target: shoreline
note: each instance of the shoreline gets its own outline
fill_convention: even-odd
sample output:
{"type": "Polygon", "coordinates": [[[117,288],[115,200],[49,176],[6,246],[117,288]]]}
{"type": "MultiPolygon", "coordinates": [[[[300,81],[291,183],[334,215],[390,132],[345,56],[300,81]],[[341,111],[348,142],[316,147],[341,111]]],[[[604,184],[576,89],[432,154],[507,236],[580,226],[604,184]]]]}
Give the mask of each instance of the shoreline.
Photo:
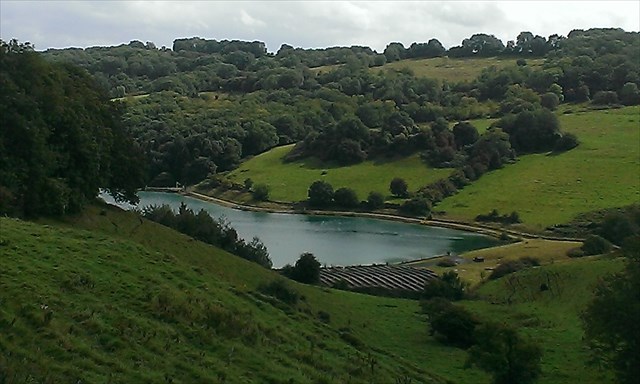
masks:
{"type": "Polygon", "coordinates": [[[175,193],[231,208],[248,211],[273,213],[296,214],[319,216],[359,217],[399,222],[460,230],[490,237],[499,238],[505,233],[513,239],[520,241],[524,239],[540,239],[556,241],[581,242],[585,239],[548,236],[538,234],[523,232],[505,228],[499,228],[450,220],[440,219],[423,219],[383,213],[324,210],[304,210],[282,207],[278,208],[254,206],[235,202],[193,191],[189,189],[184,189],[180,191],[163,191],[166,192],[175,193]]]}

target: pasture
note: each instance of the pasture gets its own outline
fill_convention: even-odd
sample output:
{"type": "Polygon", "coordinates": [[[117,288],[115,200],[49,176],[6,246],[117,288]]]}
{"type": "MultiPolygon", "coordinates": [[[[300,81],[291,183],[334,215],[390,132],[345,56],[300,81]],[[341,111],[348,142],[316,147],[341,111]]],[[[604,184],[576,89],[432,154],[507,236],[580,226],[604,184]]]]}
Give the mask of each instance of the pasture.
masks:
{"type": "Polygon", "coordinates": [[[421,186],[449,175],[451,169],[433,169],[428,167],[417,154],[407,157],[397,159],[366,161],[356,165],[340,167],[325,164],[314,158],[310,158],[288,163],[281,160],[293,148],[289,145],[275,148],[257,156],[241,164],[239,168],[229,173],[228,178],[234,182],[241,183],[249,177],[254,183],[267,184],[270,189],[270,199],[275,201],[290,202],[306,200],[309,186],[316,180],[322,180],[328,182],[336,189],[343,187],[348,187],[355,190],[360,200],[365,200],[371,191],[379,192],[386,196],[390,194],[389,189],[389,183],[395,177],[402,177],[407,183],[410,190],[414,190],[421,186]]]}
{"type": "MultiPolygon", "coordinates": [[[[384,66],[372,68],[374,72],[386,70],[398,71],[404,69],[409,69],[415,76],[432,78],[452,83],[464,81],[470,81],[474,79],[481,73],[483,69],[494,66],[498,69],[516,65],[516,59],[510,58],[500,58],[496,57],[486,58],[459,58],[437,57],[439,58],[419,59],[408,59],[385,64],[384,66]]],[[[544,61],[543,59],[527,59],[527,65],[533,68],[541,67],[544,61]]]]}
{"type": "Polygon", "coordinates": [[[601,209],[624,206],[640,201],[640,107],[581,112],[559,116],[562,130],[577,135],[580,145],[572,150],[558,155],[546,154],[533,154],[521,156],[516,163],[488,173],[462,190],[457,194],[446,199],[434,208],[439,211],[444,211],[448,217],[471,221],[479,214],[485,214],[496,208],[501,213],[518,212],[525,225],[530,229],[541,230],[550,225],[568,222],[578,214],[601,209]]]}

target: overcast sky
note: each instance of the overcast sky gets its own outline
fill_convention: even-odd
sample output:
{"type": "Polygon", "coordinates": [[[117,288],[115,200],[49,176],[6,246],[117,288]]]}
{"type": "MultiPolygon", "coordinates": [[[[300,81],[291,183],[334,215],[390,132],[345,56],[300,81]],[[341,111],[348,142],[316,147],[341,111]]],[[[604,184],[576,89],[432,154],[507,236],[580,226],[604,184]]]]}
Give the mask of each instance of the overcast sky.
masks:
{"type": "Polygon", "coordinates": [[[171,47],[174,39],[194,36],[219,40],[225,39],[256,40],[265,42],[269,51],[274,52],[284,43],[297,47],[316,48],[335,46],[365,45],[381,52],[389,42],[400,42],[408,46],[413,42],[424,42],[436,37],[447,48],[460,44],[463,39],[475,33],[493,34],[504,42],[515,39],[519,32],[526,31],[546,37],[555,33],[565,36],[573,29],[586,29],[594,27],[620,27],[627,31],[640,31],[640,1],[415,1],[411,2],[391,1],[71,1],[50,1],[0,0],[0,36],[4,41],[15,38],[22,42],[29,41],[38,49],[122,44],[135,40],[154,42],[158,46],[171,47]]]}

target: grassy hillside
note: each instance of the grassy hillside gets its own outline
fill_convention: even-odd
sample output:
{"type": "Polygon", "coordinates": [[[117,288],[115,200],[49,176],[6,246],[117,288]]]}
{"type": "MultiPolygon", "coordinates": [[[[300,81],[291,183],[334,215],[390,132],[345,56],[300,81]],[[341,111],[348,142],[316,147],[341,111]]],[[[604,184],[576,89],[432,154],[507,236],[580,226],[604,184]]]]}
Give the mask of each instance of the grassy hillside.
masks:
{"type": "Polygon", "coordinates": [[[559,117],[562,130],[576,134],[581,143],[577,148],[557,156],[538,154],[522,156],[517,163],[489,173],[465,188],[459,193],[445,200],[435,208],[444,211],[448,216],[469,220],[482,213],[487,213],[495,208],[504,213],[516,210],[527,226],[540,229],[553,224],[569,222],[578,213],[626,205],[640,201],[640,107],[626,107],[626,108],[565,114],[559,117]]]}
{"type": "MultiPolygon", "coordinates": [[[[416,301],[375,297],[287,283],[288,288],[301,296],[297,304],[288,304],[260,291],[259,286],[279,278],[274,273],[118,209],[102,207],[61,223],[51,221],[38,224],[1,218],[0,245],[0,378],[7,382],[92,382],[349,383],[391,383],[395,382],[428,383],[432,382],[489,383],[491,378],[476,369],[465,367],[466,352],[443,345],[429,335],[416,301]]],[[[480,299],[463,303],[480,316],[519,325],[519,330],[545,345],[541,383],[608,383],[610,377],[585,364],[586,357],[577,316],[598,278],[620,268],[620,262],[587,258],[569,263],[559,263],[518,274],[523,289],[509,305],[504,298],[509,293],[504,278],[484,285],[478,291],[480,299]],[[553,294],[539,293],[539,278],[553,274],[553,294]]]]}
{"type": "Polygon", "coordinates": [[[398,347],[419,335],[409,335],[422,330],[415,326],[391,336],[391,323],[400,326],[404,320],[420,325],[414,314],[417,305],[411,301],[381,299],[339,292],[326,293],[319,289],[285,283],[302,297],[297,304],[288,304],[260,291],[258,285],[279,279],[276,274],[147,221],[109,209],[70,220],[67,224],[85,229],[44,225],[2,218],[0,272],[0,351],[0,382],[97,383],[101,382],[244,383],[388,383],[407,376],[417,382],[440,382],[415,361],[409,361],[398,347]],[[392,322],[399,315],[401,322],[392,322]]]}
{"type": "Polygon", "coordinates": [[[278,201],[298,201],[306,199],[309,186],[316,180],[322,180],[331,183],[334,188],[347,187],[354,189],[361,200],[366,199],[370,191],[376,191],[388,196],[390,181],[395,177],[403,177],[408,184],[410,189],[416,189],[420,186],[449,175],[450,169],[431,169],[421,160],[417,154],[409,157],[387,161],[367,161],[353,166],[339,167],[323,164],[316,159],[306,159],[289,163],[283,162],[282,158],[291,150],[292,145],[272,149],[245,162],[237,169],[231,172],[228,177],[235,182],[241,183],[247,178],[251,178],[254,182],[267,184],[270,188],[270,199],[278,201]]]}
{"type": "MultiPolygon", "coordinates": [[[[492,57],[493,58],[458,58],[438,57],[440,58],[420,59],[410,59],[386,64],[381,67],[376,67],[371,69],[372,71],[410,69],[416,76],[423,77],[427,77],[450,82],[470,81],[474,79],[480,74],[483,69],[493,66],[499,69],[509,66],[515,66],[517,59],[492,57]]],[[[543,59],[528,59],[527,64],[531,67],[541,67],[544,61],[543,59]]]]}
{"type": "Polygon", "coordinates": [[[575,260],[570,263],[559,263],[540,268],[527,269],[516,274],[504,277],[482,286],[477,293],[481,299],[466,303],[467,307],[486,320],[497,320],[515,327],[519,332],[540,344],[543,348],[542,376],[537,383],[543,384],[556,382],[573,383],[599,382],[604,383],[613,381],[611,373],[599,369],[592,364],[588,364],[589,353],[582,342],[583,333],[579,316],[588,301],[598,279],[605,274],[619,272],[622,268],[622,260],[595,257],[575,260]],[[544,291],[539,288],[545,283],[550,289],[544,291]]]}

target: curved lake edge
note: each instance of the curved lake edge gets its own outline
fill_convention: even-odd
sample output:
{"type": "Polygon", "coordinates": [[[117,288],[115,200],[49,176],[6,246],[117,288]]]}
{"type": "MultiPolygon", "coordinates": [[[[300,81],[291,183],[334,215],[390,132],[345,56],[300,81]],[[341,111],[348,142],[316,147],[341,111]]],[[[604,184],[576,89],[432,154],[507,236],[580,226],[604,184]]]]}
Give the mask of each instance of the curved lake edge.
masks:
{"type": "Polygon", "coordinates": [[[505,233],[515,240],[522,238],[543,238],[539,235],[504,229],[498,229],[486,226],[472,224],[450,220],[434,219],[422,219],[383,213],[327,210],[304,210],[280,207],[281,208],[265,207],[243,204],[200,193],[190,190],[180,190],[170,189],[163,192],[177,193],[186,196],[213,203],[234,209],[257,212],[296,214],[316,216],[357,217],[384,220],[435,227],[453,229],[488,236],[499,239],[505,233]]]}
{"type": "Polygon", "coordinates": [[[383,213],[348,211],[295,209],[287,207],[289,203],[277,203],[280,207],[263,207],[241,203],[193,191],[192,187],[183,188],[149,187],[143,191],[174,193],[204,201],[214,203],[226,207],[246,211],[289,214],[296,214],[314,216],[358,217],[383,220],[458,230],[471,233],[488,236],[499,239],[505,234],[509,236],[511,240],[520,241],[524,239],[539,239],[556,241],[583,242],[583,238],[552,236],[507,228],[497,228],[492,226],[449,219],[421,219],[398,215],[383,213]]]}

